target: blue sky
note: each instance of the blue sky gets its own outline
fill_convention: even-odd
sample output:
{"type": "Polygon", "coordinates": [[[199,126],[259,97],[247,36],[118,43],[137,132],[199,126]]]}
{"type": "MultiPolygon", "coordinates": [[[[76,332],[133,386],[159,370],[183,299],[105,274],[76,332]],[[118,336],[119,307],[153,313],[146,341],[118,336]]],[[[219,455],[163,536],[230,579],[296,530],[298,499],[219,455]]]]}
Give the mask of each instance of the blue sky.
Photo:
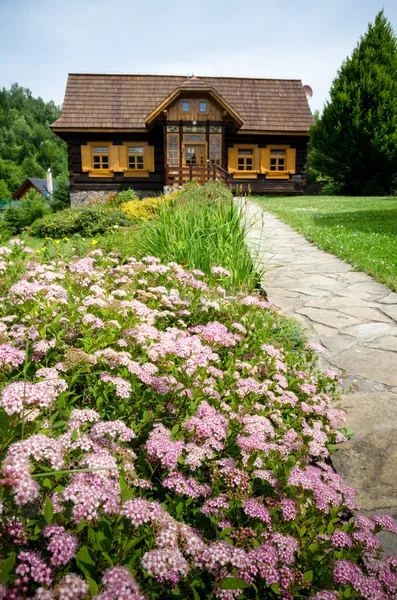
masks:
{"type": "Polygon", "coordinates": [[[342,61],[352,49],[382,6],[396,31],[397,27],[397,1],[390,0],[208,0],[0,0],[0,87],[8,87],[14,82],[31,89],[34,95],[62,104],[68,72],[178,74],[246,76],[300,79],[313,88],[312,110],[322,108],[334,76],[342,61]]]}

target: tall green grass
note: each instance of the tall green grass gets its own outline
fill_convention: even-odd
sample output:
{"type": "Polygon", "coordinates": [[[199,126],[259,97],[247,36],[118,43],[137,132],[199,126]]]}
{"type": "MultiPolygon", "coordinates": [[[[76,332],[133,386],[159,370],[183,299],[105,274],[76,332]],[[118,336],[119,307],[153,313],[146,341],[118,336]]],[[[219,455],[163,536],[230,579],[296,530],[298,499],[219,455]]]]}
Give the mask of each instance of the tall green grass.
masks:
{"type": "Polygon", "coordinates": [[[242,208],[235,203],[231,191],[217,182],[210,182],[203,186],[199,186],[193,182],[172,203],[163,205],[157,218],[146,224],[141,233],[140,251],[156,256],[165,261],[174,261],[201,270],[210,275],[212,266],[221,265],[230,271],[233,286],[252,288],[257,286],[260,278],[254,267],[253,262],[246,245],[245,240],[248,225],[242,208]]]}

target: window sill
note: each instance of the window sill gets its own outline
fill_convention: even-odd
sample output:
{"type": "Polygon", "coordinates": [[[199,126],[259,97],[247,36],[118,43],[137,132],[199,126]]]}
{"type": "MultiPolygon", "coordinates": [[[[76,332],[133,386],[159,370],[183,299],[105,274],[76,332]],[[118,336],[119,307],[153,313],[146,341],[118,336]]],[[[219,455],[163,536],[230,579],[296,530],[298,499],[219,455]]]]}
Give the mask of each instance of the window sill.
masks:
{"type": "Polygon", "coordinates": [[[257,174],[258,176],[259,171],[245,171],[235,170],[233,173],[233,178],[236,179],[257,179],[257,174]]]}
{"type": "Polygon", "coordinates": [[[149,171],[145,169],[137,169],[131,170],[133,169],[128,169],[124,171],[124,177],[138,178],[142,178],[149,177],[149,171]]]}
{"type": "Polygon", "coordinates": [[[290,172],[288,171],[282,171],[276,172],[266,171],[266,178],[269,179],[289,179],[290,177],[290,172]]]}
{"type": "Polygon", "coordinates": [[[114,171],[110,170],[101,170],[99,169],[95,170],[93,169],[88,172],[89,177],[100,178],[112,178],[114,175],[114,171]]]}

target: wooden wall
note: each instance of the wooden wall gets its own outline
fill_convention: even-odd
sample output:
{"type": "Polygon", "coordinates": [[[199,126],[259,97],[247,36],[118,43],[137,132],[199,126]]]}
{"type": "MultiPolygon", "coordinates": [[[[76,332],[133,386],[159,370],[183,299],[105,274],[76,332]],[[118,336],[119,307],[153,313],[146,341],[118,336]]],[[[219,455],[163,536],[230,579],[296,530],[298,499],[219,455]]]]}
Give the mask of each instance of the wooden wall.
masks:
{"type": "Polygon", "coordinates": [[[202,97],[182,96],[178,97],[167,109],[167,121],[189,121],[206,122],[207,120],[214,121],[221,121],[223,110],[216,101],[204,93],[202,97]],[[207,113],[201,113],[199,109],[201,100],[207,103],[207,113]],[[182,112],[182,101],[188,101],[190,110],[187,112],[182,112]]]}
{"type": "Polygon", "coordinates": [[[236,144],[257,144],[260,149],[270,144],[279,145],[288,145],[292,148],[296,148],[296,167],[295,176],[301,176],[301,180],[296,181],[293,176],[286,180],[266,179],[265,174],[258,174],[256,179],[240,179],[233,177],[230,178],[229,183],[234,191],[240,188],[243,191],[250,189],[252,193],[266,193],[270,194],[275,193],[302,193],[306,184],[307,150],[309,140],[309,136],[243,134],[231,133],[226,133],[224,146],[226,159],[227,159],[228,149],[236,144]]]}
{"type": "Polygon", "coordinates": [[[119,191],[130,188],[145,190],[162,191],[164,184],[164,154],[163,131],[162,127],[156,127],[152,131],[141,133],[110,132],[102,133],[98,132],[76,133],[63,133],[62,137],[68,142],[68,162],[71,191],[119,191]],[[89,141],[105,142],[110,141],[115,145],[121,145],[125,142],[146,142],[154,146],[155,158],[155,172],[149,173],[149,177],[140,177],[126,178],[122,172],[116,172],[112,178],[91,178],[88,173],[82,171],[81,156],[81,146],[89,141]]]}

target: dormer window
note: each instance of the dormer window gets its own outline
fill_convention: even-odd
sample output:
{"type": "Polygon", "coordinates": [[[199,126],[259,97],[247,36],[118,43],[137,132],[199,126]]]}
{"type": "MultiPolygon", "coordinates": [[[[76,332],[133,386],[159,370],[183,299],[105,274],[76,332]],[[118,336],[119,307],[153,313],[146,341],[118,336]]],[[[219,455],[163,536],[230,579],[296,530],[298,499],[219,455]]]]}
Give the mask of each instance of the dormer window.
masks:
{"type": "Polygon", "coordinates": [[[207,102],[205,101],[200,101],[199,106],[200,112],[202,113],[206,113],[207,111],[207,102]]]}
{"type": "Polygon", "coordinates": [[[182,112],[189,112],[190,105],[188,101],[182,101],[182,112]]]}

